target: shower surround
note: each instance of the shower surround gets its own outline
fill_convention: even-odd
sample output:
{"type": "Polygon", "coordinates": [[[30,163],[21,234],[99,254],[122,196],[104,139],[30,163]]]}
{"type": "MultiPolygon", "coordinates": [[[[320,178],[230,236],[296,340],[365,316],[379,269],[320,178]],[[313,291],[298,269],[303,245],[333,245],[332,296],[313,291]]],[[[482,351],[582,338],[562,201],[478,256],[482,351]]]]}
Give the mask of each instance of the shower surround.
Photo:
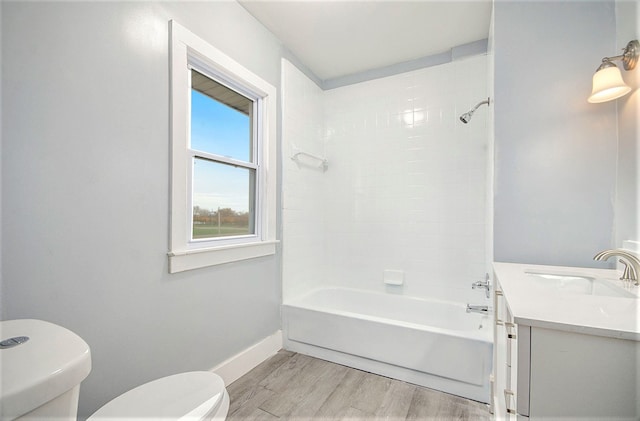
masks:
{"type": "Polygon", "coordinates": [[[487,124],[488,108],[482,106],[467,125],[459,122],[459,116],[489,95],[487,85],[488,57],[479,55],[428,68],[329,90],[323,91],[287,60],[283,60],[283,295],[285,302],[317,287],[332,286],[399,293],[416,297],[482,304],[487,300],[479,290],[471,290],[471,283],[483,279],[488,267],[488,239],[487,183],[490,147],[487,124]],[[328,158],[328,170],[324,172],[311,161],[305,166],[289,159],[298,150],[328,158]],[[404,286],[386,286],[383,282],[383,270],[404,271],[404,286]]]}
{"type": "Polygon", "coordinates": [[[284,348],[472,399],[489,402],[492,342],[489,316],[465,313],[465,303],[488,304],[484,291],[470,289],[472,282],[483,279],[490,259],[486,251],[488,232],[487,192],[490,149],[486,110],[479,111],[468,125],[459,121],[458,116],[487,95],[487,57],[481,56],[323,92],[288,61],[283,61],[283,313],[284,348]],[[311,156],[326,157],[328,164],[326,171],[321,162],[311,156]]]}

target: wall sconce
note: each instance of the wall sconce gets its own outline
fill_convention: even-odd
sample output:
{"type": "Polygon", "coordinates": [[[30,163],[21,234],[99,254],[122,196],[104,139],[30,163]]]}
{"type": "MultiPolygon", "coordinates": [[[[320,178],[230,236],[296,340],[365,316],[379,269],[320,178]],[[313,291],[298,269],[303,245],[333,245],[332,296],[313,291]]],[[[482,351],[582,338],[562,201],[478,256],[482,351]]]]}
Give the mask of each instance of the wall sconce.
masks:
{"type": "Polygon", "coordinates": [[[637,39],[629,42],[621,55],[613,57],[606,57],[602,59],[602,63],[598,68],[593,77],[593,87],[592,92],[588,99],[588,103],[600,103],[616,99],[625,95],[631,91],[631,87],[625,84],[619,68],[611,61],[621,59],[625,70],[631,70],[635,68],[637,63],[640,49],[640,44],[637,39]]]}

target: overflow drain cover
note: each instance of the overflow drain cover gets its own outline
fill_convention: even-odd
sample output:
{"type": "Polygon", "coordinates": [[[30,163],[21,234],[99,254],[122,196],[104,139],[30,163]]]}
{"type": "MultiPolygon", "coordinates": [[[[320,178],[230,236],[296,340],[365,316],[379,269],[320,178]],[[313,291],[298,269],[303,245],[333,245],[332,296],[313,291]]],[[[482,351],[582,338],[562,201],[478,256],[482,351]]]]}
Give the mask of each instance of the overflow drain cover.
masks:
{"type": "Polygon", "coordinates": [[[15,337],[0,341],[0,349],[2,349],[11,348],[22,344],[28,341],[30,337],[24,336],[18,336],[20,337],[15,337]]]}

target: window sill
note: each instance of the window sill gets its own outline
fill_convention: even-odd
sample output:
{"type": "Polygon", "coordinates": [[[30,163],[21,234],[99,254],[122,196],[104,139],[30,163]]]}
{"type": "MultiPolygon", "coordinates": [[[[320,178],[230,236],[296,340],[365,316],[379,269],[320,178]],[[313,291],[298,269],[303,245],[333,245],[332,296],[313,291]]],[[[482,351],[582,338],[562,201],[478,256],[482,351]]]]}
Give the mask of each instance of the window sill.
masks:
{"type": "Polygon", "coordinates": [[[169,273],[176,273],[211,266],[271,255],[275,254],[276,248],[277,240],[265,241],[224,246],[184,251],[176,251],[168,253],[169,261],[169,273]]]}

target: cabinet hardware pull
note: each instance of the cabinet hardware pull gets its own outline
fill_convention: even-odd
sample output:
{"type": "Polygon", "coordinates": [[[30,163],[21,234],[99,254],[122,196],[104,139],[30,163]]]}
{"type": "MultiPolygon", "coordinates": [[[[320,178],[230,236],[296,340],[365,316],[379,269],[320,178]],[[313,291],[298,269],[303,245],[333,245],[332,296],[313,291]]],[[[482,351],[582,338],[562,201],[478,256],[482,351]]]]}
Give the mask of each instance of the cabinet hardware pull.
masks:
{"type": "Polygon", "coordinates": [[[510,390],[506,389],[504,389],[505,406],[508,414],[516,414],[516,410],[515,409],[511,409],[509,404],[511,399],[510,398],[510,397],[514,397],[514,392],[510,390]]]}
{"type": "Polygon", "coordinates": [[[495,291],[494,289],[495,301],[495,325],[500,326],[504,325],[504,321],[503,321],[498,318],[499,314],[498,307],[499,300],[498,297],[500,296],[504,296],[504,293],[500,290],[496,289],[495,291]]]}

